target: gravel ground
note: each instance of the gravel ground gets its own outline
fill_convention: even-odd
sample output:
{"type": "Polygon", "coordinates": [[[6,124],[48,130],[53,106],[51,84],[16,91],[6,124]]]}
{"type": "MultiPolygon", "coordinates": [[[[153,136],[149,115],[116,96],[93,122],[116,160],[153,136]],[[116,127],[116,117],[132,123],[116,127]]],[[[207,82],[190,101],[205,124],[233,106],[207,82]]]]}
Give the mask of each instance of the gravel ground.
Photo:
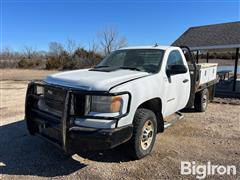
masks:
{"type": "Polygon", "coordinates": [[[228,104],[236,105],[240,105],[240,99],[238,98],[226,98],[214,97],[213,103],[228,104]]]}
{"type": "Polygon", "coordinates": [[[235,165],[238,167],[237,172],[237,176],[208,176],[209,179],[240,179],[240,106],[227,104],[210,104],[206,113],[196,113],[191,110],[185,110],[183,113],[185,117],[169,128],[162,134],[158,134],[154,150],[152,154],[141,160],[133,161],[128,158],[128,152],[125,146],[121,146],[115,149],[101,152],[83,152],[78,155],[74,155],[71,157],[64,156],[62,152],[47,142],[38,137],[30,136],[26,130],[25,123],[23,120],[24,99],[27,81],[1,81],[1,101],[0,108],[1,112],[0,123],[0,179],[64,179],[187,179],[194,179],[196,176],[184,176],[180,175],[180,161],[194,161],[198,164],[205,164],[210,160],[212,164],[231,165],[235,165]]]}

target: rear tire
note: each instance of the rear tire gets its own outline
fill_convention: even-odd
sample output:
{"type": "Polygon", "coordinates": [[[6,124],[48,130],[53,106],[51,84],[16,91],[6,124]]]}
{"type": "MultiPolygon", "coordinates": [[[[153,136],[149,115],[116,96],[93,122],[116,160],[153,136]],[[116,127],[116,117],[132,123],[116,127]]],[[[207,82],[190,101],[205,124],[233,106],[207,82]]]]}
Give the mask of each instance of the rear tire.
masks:
{"type": "Polygon", "coordinates": [[[133,134],[131,139],[129,143],[131,147],[129,147],[130,149],[130,155],[135,159],[140,159],[149,154],[150,154],[153,148],[155,142],[157,131],[157,122],[155,114],[150,110],[141,108],[142,109],[137,109],[134,119],[133,124],[133,134]]]}
{"type": "Polygon", "coordinates": [[[199,112],[205,112],[207,108],[209,100],[209,93],[207,88],[203,90],[197,93],[196,92],[194,106],[196,111],[199,112]]]}

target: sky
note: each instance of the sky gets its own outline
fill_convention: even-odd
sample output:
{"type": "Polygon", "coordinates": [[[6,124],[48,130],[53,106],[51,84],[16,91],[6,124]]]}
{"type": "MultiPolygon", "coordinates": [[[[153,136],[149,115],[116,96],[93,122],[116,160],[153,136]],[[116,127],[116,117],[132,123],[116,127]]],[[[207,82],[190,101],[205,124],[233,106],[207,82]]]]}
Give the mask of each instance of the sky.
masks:
{"type": "Polygon", "coordinates": [[[8,47],[16,51],[21,51],[24,46],[30,46],[37,50],[48,50],[48,46],[49,42],[57,42],[66,43],[67,39],[74,40],[83,47],[87,48],[92,41],[98,41],[99,37],[98,33],[109,27],[113,27],[118,30],[119,35],[127,38],[129,46],[134,45],[149,45],[157,43],[163,45],[169,45],[181,35],[185,31],[190,27],[210,24],[214,24],[227,22],[240,21],[240,0],[236,1],[228,0],[224,1],[208,0],[189,1],[185,0],[178,1],[156,0],[111,0],[98,1],[96,0],[78,0],[80,1],[72,0],[67,1],[61,0],[56,1],[38,0],[1,0],[1,48],[8,47]]]}

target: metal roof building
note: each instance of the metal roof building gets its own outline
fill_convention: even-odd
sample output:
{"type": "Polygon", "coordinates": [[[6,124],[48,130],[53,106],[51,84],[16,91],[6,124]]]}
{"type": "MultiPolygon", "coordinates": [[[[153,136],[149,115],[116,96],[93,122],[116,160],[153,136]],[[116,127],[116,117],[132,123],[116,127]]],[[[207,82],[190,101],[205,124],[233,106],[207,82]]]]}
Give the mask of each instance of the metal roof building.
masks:
{"type": "Polygon", "coordinates": [[[190,28],[181,35],[172,45],[176,46],[185,45],[189,46],[192,50],[199,50],[227,48],[239,48],[240,46],[240,21],[236,22],[226,23],[211,25],[192,27],[190,28]]]}
{"type": "MultiPolygon", "coordinates": [[[[179,46],[184,45],[188,46],[191,50],[196,51],[197,51],[197,62],[198,60],[198,56],[199,50],[203,50],[210,51],[208,50],[229,49],[236,49],[236,54],[234,70],[234,74],[233,91],[236,91],[237,70],[238,64],[239,55],[240,41],[240,21],[235,22],[223,23],[219,24],[207,25],[203,26],[191,27],[182,34],[172,45],[175,46],[179,46]]],[[[208,52],[207,54],[207,63],[208,61],[208,52]]]]}

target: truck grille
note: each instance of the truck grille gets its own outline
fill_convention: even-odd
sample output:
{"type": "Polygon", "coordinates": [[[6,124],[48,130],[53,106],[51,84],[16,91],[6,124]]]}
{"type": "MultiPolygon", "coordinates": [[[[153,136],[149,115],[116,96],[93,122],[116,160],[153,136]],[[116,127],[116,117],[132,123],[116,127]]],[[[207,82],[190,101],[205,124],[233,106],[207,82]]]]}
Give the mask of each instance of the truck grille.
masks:
{"type": "MultiPolygon", "coordinates": [[[[67,90],[65,90],[58,88],[46,86],[44,88],[44,97],[43,95],[44,102],[47,107],[47,111],[50,113],[54,114],[58,114],[58,116],[61,116],[63,112],[64,108],[64,104],[66,96],[67,90]]],[[[84,115],[85,111],[85,100],[86,96],[83,94],[74,94],[71,98],[71,106],[70,113],[75,115],[80,116],[84,115]]]]}
{"type": "Polygon", "coordinates": [[[51,87],[44,87],[44,100],[46,105],[52,109],[59,111],[63,111],[64,107],[64,103],[66,95],[66,91],[64,90],[51,87]]]}

